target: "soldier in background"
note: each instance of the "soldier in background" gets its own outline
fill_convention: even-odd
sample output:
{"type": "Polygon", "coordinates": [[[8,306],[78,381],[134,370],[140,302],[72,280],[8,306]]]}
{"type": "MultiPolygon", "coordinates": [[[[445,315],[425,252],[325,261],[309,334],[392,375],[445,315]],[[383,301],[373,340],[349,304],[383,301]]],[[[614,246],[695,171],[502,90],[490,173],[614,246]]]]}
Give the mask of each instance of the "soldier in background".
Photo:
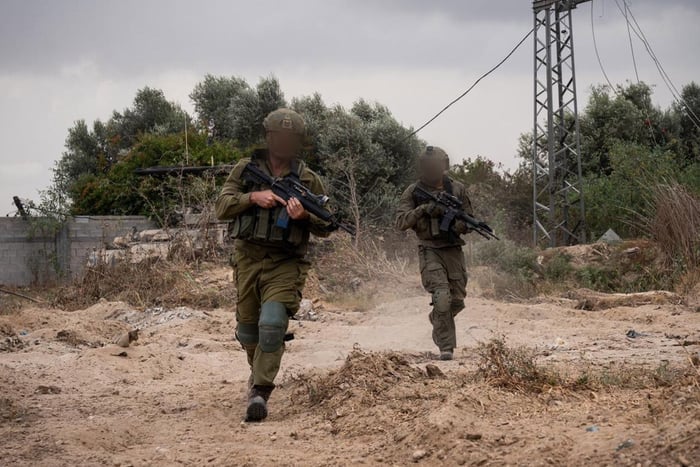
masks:
{"type": "Polygon", "coordinates": [[[249,380],[246,421],[259,421],[268,416],[267,403],[275,386],[274,381],[279,369],[285,346],[284,342],[289,320],[298,310],[302,291],[310,264],[305,258],[310,234],[325,237],[329,232],[326,223],[307,212],[296,197],[286,202],[271,191],[269,186],[255,186],[241,178],[246,164],[255,164],[262,170],[273,177],[295,177],[316,194],[326,194],[319,176],[298,159],[305,132],[305,124],[300,115],[290,109],[278,109],[265,117],[266,149],[256,151],[252,158],[239,161],[230,174],[216,202],[216,215],[221,220],[232,221],[232,235],[235,239],[233,259],[238,296],[236,314],[236,337],[246,351],[251,373],[249,380]],[[276,221],[284,211],[291,220],[287,228],[280,228],[276,221]]]}
{"type": "Polygon", "coordinates": [[[396,227],[401,230],[414,229],[419,243],[419,262],[423,288],[432,295],[432,310],[428,316],[433,328],[432,333],[433,342],[439,347],[441,360],[452,360],[456,344],[455,317],[465,306],[467,275],[462,247],[464,242],[459,235],[469,232],[468,226],[460,220],[456,221],[450,232],[442,232],[439,227],[441,218],[445,212],[443,207],[433,202],[419,203],[413,191],[418,184],[432,193],[446,192],[457,197],[462,201],[465,212],[472,215],[472,207],[464,185],[446,175],[449,165],[448,155],[440,148],[428,146],[418,159],[419,180],[407,188],[402,195],[396,220],[396,227]]]}

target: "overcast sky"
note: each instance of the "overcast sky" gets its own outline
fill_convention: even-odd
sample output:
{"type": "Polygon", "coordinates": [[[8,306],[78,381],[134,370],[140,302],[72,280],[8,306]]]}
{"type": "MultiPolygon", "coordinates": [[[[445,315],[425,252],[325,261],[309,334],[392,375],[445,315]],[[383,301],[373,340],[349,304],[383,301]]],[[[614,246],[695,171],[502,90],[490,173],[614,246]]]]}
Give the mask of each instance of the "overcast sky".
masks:
{"type": "MultiPolygon", "coordinates": [[[[254,85],[261,76],[277,75],[287,98],[320,92],[327,104],[349,105],[360,97],[387,105],[401,122],[415,128],[470,85],[480,75],[500,60],[532,26],[531,0],[391,0],[203,1],[143,0],[102,1],[92,0],[0,0],[0,140],[3,144],[0,168],[0,216],[12,211],[11,195],[33,199],[50,183],[52,163],[61,156],[67,129],[77,120],[108,119],[113,110],[131,106],[136,90],[147,85],[162,89],[168,98],[193,111],[188,95],[206,73],[242,76],[254,85]]],[[[532,39],[503,66],[419,135],[430,143],[444,147],[454,160],[482,155],[514,168],[518,135],[532,127],[532,39]]],[[[671,78],[679,86],[694,80],[700,82],[700,32],[700,0],[628,0],[634,14],[671,78]]],[[[604,81],[594,54],[591,30],[591,6],[603,65],[614,83],[635,79],[625,23],[613,0],[598,0],[578,7],[573,18],[579,98],[584,105],[590,86],[604,81]]],[[[656,86],[656,103],[666,107],[672,99],[639,40],[634,42],[641,79],[656,86]]]]}

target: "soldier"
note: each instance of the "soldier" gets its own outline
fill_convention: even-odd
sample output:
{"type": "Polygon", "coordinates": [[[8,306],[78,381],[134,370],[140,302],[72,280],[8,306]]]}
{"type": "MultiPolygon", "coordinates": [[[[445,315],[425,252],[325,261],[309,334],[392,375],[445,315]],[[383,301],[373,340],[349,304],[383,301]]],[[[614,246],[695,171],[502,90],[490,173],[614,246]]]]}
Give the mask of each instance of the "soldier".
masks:
{"type": "Polygon", "coordinates": [[[306,211],[298,199],[292,198],[286,202],[266,186],[254,186],[242,178],[243,169],[249,162],[273,177],[296,177],[315,194],[326,194],[319,176],[298,159],[305,132],[305,124],[301,116],[292,110],[281,108],[270,113],[264,120],[266,149],[256,151],[250,159],[241,159],[232,170],[216,202],[216,215],[221,220],[233,221],[231,233],[235,239],[232,259],[238,293],[236,315],[236,337],[246,351],[251,373],[248,384],[247,421],[260,421],[268,415],[267,402],[275,386],[274,381],[279,369],[285,346],[284,342],[289,319],[297,312],[310,263],[305,259],[310,235],[328,236],[327,224],[306,211]],[[281,228],[275,223],[284,210],[290,219],[287,229],[281,228]]]}
{"type": "Polygon", "coordinates": [[[441,360],[452,360],[456,342],[455,317],[465,306],[467,275],[462,247],[464,242],[459,235],[469,232],[468,226],[461,219],[455,222],[450,232],[439,231],[440,219],[445,212],[444,208],[434,202],[420,204],[413,192],[418,183],[425,189],[432,192],[448,192],[461,200],[466,213],[472,215],[472,208],[464,185],[446,175],[449,165],[448,155],[440,148],[428,146],[418,159],[419,180],[407,188],[401,197],[396,222],[397,228],[401,230],[413,229],[419,241],[419,262],[423,288],[432,295],[432,310],[428,316],[433,328],[432,333],[433,342],[439,347],[441,360]]]}

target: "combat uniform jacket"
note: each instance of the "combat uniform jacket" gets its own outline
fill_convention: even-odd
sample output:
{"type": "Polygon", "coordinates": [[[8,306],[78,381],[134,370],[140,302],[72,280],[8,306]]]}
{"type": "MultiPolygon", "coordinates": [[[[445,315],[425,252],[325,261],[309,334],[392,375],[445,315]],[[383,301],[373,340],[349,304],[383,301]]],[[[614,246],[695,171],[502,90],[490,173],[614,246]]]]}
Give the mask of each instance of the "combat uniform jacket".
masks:
{"type": "MultiPolygon", "coordinates": [[[[276,226],[276,219],[286,207],[280,206],[269,209],[262,209],[250,201],[251,192],[267,190],[269,186],[255,186],[242,178],[242,174],[246,165],[252,161],[256,162],[261,170],[272,176],[267,160],[267,150],[258,150],[252,158],[241,159],[234,167],[226,181],[216,202],[215,209],[218,220],[233,221],[231,233],[235,239],[234,246],[237,251],[241,251],[251,258],[261,259],[267,256],[274,259],[279,259],[291,256],[302,257],[307,253],[310,233],[320,237],[329,236],[328,226],[324,221],[312,215],[306,220],[290,220],[287,230],[276,226]]],[[[298,175],[300,182],[316,194],[326,194],[321,178],[302,161],[294,161],[292,170],[281,176],[298,175]]]]}
{"type": "MultiPolygon", "coordinates": [[[[450,234],[439,230],[440,218],[436,217],[431,217],[422,212],[414,195],[415,187],[419,184],[427,190],[437,194],[437,190],[424,184],[420,181],[410,185],[402,194],[397,212],[396,227],[400,230],[406,230],[411,229],[415,231],[420,246],[431,248],[445,248],[464,245],[464,241],[455,233],[450,234]]],[[[465,186],[460,182],[446,177],[442,188],[462,201],[464,210],[467,214],[472,215],[472,206],[465,186]]]]}

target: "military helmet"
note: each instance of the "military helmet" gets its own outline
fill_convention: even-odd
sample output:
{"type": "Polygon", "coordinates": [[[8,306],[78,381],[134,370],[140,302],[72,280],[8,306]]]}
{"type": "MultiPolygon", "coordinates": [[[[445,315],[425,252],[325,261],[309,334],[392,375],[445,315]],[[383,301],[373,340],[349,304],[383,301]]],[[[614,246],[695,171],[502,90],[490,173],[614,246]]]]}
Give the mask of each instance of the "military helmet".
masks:
{"type": "Polygon", "coordinates": [[[296,112],[290,109],[284,108],[280,108],[269,113],[262,123],[267,132],[289,132],[303,136],[305,133],[305,123],[302,117],[296,112]]]}
{"type": "Polygon", "coordinates": [[[427,146],[424,151],[420,154],[418,159],[420,165],[426,164],[431,164],[441,162],[444,164],[444,170],[449,169],[449,157],[446,152],[442,149],[438,147],[432,146],[427,146]]]}

